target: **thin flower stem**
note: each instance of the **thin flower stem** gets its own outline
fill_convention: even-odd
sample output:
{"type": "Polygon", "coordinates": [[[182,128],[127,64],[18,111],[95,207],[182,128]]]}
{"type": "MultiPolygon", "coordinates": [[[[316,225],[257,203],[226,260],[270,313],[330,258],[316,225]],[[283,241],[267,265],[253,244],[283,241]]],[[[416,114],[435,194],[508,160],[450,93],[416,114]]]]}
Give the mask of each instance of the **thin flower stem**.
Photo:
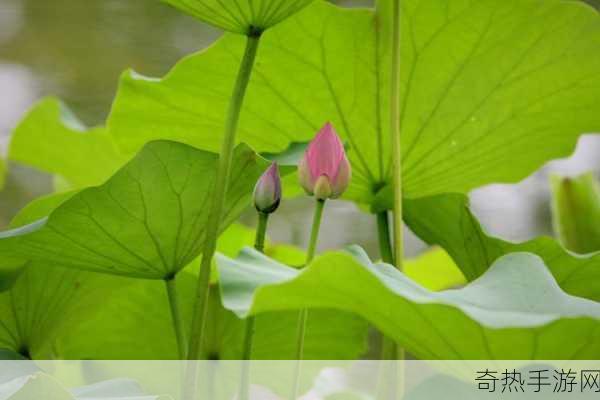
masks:
{"type": "Polygon", "coordinates": [[[260,39],[260,32],[247,37],[246,49],[240,66],[236,82],[233,91],[225,124],[225,128],[214,191],[207,224],[200,271],[198,281],[196,300],[194,310],[188,356],[189,361],[203,358],[200,352],[204,338],[210,288],[210,280],[211,262],[215,252],[219,227],[223,212],[223,206],[225,202],[227,185],[229,180],[236,134],[239,117],[245,94],[251,75],[260,39]]]}
{"type": "MultiPolygon", "coordinates": [[[[251,360],[255,321],[255,316],[250,316],[246,318],[244,341],[244,345],[242,359],[246,361],[243,365],[239,399],[242,400],[248,400],[250,397],[249,384],[250,366],[247,361],[251,360]]],[[[269,214],[261,212],[258,212],[258,223],[256,231],[254,248],[258,251],[264,252],[264,246],[269,214]]]]}
{"type": "MultiPolygon", "coordinates": [[[[377,214],[378,239],[381,256],[384,262],[393,265],[394,261],[391,246],[391,241],[388,217],[388,212],[386,211],[377,214]]],[[[380,360],[392,360],[397,358],[398,354],[397,355],[398,350],[395,342],[390,338],[382,334],[381,337],[382,340],[381,345],[380,360]]]]}
{"type": "Polygon", "coordinates": [[[264,246],[265,240],[268,221],[269,214],[261,212],[258,212],[258,222],[255,239],[254,248],[258,251],[262,253],[264,252],[264,246]]]}
{"type": "Polygon", "coordinates": [[[384,211],[376,214],[377,222],[378,234],[378,238],[380,253],[382,260],[386,263],[394,265],[393,252],[391,245],[391,240],[389,227],[388,212],[384,211]]]}
{"type": "Polygon", "coordinates": [[[319,234],[321,221],[325,203],[325,200],[317,199],[316,204],[313,220],[309,245],[307,252],[306,262],[305,265],[307,265],[311,262],[314,257],[316,250],[317,243],[319,234]]]}
{"type": "Polygon", "coordinates": [[[302,309],[299,315],[297,329],[296,357],[296,362],[295,366],[292,390],[290,400],[296,400],[298,397],[300,383],[301,367],[302,362],[304,354],[304,342],[305,336],[308,317],[308,309],[302,309]]]}
{"type": "MultiPolygon", "coordinates": [[[[403,239],[403,212],[402,165],[400,112],[401,106],[401,0],[393,0],[392,11],[391,65],[390,120],[390,129],[392,145],[394,201],[393,215],[394,249],[394,264],[398,270],[402,271],[404,254],[403,239]]],[[[404,362],[400,361],[391,365],[391,372],[394,378],[389,382],[393,384],[391,388],[392,394],[391,398],[403,398],[404,362]]],[[[404,350],[391,340],[386,344],[387,338],[384,342],[384,351],[383,358],[404,360],[404,350]]]]}
{"type": "MultiPolygon", "coordinates": [[[[296,399],[298,394],[301,369],[301,361],[303,360],[304,352],[304,342],[308,317],[308,309],[301,309],[298,320],[297,331],[296,358],[297,362],[294,374],[294,378],[292,390],[292,395],[291,399],[296,399]]],[[[322,217],[325,204],[325,199],[317,199],[313,219],[306,260],[305,265],[306,266],[313,260],[316,250],[322,217]]]]}
{"type": "Polygon", "coordinates": [[[177,294],[176,282],[175,277],[165,280],[166,289],[170,306],[173,325],[177,343],[179,359],[183,360],[186,356],[186,348],[187,342],[185,336],[185,332],[182,318],[180,312],[177,294]]]}
{"type": "MultiPolygon", "coordinates": [[[[393,174],[394,196],[393,226],[394,228],[394,264],[398,270],[403,271],[403,266],[404,251],[403,242],[403,209],[402,204],[403,200],[402,179],[401,135],[400,116],[400,83],[401,77],[400,73],[401,63],[400,39],[401,31],[400,23],[401,19],[401,11],[400,0],[393,0],[393,11],[392,15],[393,23],[392,36],[391,89],[391,99],[390,103],[391,111],[391,126],[393,161],[394,169],[393,174]]],[[[404,359],[404,350],[397,347],[395,352],[398,359],[404,359]]]]}
{"type": "Polygon", "coordinates": [[[391,115],[390,126],[392,146],[393,162],[394,209],[393,214],[394,242],[394,252],[395,266],[402,271],[404,253],[403,242],[402,203],[403,198],[402,181],[401,133],[400,118],[400,61],[401,56],[400,51],[400,0],[393,0],[393,10],[392,19],[393,19],[392,40],[391,84],[390,115],[391,115]]]}

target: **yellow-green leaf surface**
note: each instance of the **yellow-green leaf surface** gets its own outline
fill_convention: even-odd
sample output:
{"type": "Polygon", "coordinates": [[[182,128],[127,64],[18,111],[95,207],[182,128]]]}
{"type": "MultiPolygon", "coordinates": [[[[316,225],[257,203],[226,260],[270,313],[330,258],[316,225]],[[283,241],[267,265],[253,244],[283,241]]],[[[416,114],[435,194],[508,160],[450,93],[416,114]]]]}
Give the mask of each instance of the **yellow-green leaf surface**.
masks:
{"type": "MultiPolygon", "coordinates": [[[[600,52],[600,18],[596,10],[582,3],[556,0],[485,0],[474,2],[462,0],[407,0],[403,3],[402,38],[402,134],[404,195],[411,198],[448,192],[464,192],[490,182],[514,182],[526,176],[547,160],[569,154],[581,133],[600,130],[600,52]]],[[[372,9],[343,9],[319,0],[264,34],[241,116],[238,138],[258,151],[280,152],[293,142],[307,142],[327,120],[332,122],[348,145],[354,179],[345,197],[368,204],[373,202],[375,193],[388,182],[391,174],[388,135],[388,65],[387,20],[389,0],[377,2],[382,8],[380,22],[372,9]]],[[[182,60],[164,79],[147,78],[130,71],[123,74],[107,128],[125,152],[134,152],[151,139],[167,138],[214,150],[219,147],[229,97],[245,42],[239,35],[226,35],[210,48],[182,60]]]]}
{"type": "Polygon", "coordinates": [[[405,260],[403,264],[403,272],[410,278],[425,288],[434,291],[442,290],[460,286],[466,284],[467,281],[463,274],[447,252],[439,248],[432,248],[415,258],[411,259],[405,260]]]}
{"type": "Polygon", "coordinates": [[[552,207],[554,227],[557,235],[565,247],[574,252],[582,254],[600,251],[600,187],[592,172],[575,178],[568,178],[552,177],[553,202],[552,207]]]}
{"type": "Polygon", "coordinates": [[[89,129],[83,125],[65,105],[55,98],[48,98],[36,103],[15,129],[11,138],[9,153],[9,159],[59,176],[70,186],[76,188],[102,184],[109,177],[125,162],[126,158],[119,153],[114,142],[104,129],[100,127],[89,129]]]}
{"type": "Polygon", "coordinates": [[[354,247],[350,253],[328,253],[315,259],[308,267],[300,271],[280,264],[251,249],[246,249],[236,260],[221,256],[218,260],[224,305],[239,315],[258,314],[265,312],[328,307],[355,313],[368,320],[420,359],[591,359],[600,356],[600,303],[568,295],[560,289],[540,258],[528,253],[516,253],[502,257],[480,278],[461,289],[435,292],[423,288],[388,264],[372,264],[361,249],[354,247]]]}
{"type": "Polygon", "coordinates": [[[263,31],[279,23],[300,10],[314,0],[189,0],[162,0],[165,2],[203,21],[228,31],[244,34],[251,34],[257,31],[263,31]]]}
{"type": "Polygon", "coordinates": [[[36,222],[36,221],[46,217],[54,210],[77,193],[77,191],[69,191],[65,192],[55,193],[39,197],[29,203],[18,212],[13,218],[9,226],[11,228],[18,228],[36,222]]]}
{"type": "Polygon", "coordinates": [[[510,242],[487,234],[470,210],[467,196],[460,194],[447,194],[416,199],[409,199],[404,202],[404,217],[407,224],[420,238],[431,244],[439,245],[449,253],[466,278],[470,281],[480,277],[496,260],[504,255],[515,252],[528,252],[536,254],[543,259],[561,288],[570,294],[600,301],[600,252],[579,255],[566,250],[558,241],[549,237],[542,237],[519,243],[510,242]]]}
{"type": "MultiPolygon", "coordinates": [[[[24,226],[46,217],[57,207],[76,193],[74,192],[66,192],[62,193],[57,193],[41,197],[33,201],[20,210],[10,223],[10,228],[14,230],[3,233],[0,233],[0,241],[5,240],[15,232],[28,232],[28,228],[23,228],[24,226]]],[[[27,259],[16,255],[8,256],[9,251],[6,251],[0,265],[0,292],[9,289],[28,263],[27,259]]]]}
{"type": "MultiPolygon", "coordinates": [[[[76,194],[56,208],[48,217],[14,230],[0,233],[0,265],[9,262],[13,265],[26,261],[35,266],[60,266],[143,278],[162,279],[171,276],[184,267],[199,254],[204,239],[205,221],[216,173],[217,155],[175,142],[160,141],[149,144],[132,160],[101,186],[88,188],[76,194]]],[[[246,146],[240,144],[235,151],[233,168],[221,230],[233,222],[250,202],[253,185],[269,164],[246,146]]]]}

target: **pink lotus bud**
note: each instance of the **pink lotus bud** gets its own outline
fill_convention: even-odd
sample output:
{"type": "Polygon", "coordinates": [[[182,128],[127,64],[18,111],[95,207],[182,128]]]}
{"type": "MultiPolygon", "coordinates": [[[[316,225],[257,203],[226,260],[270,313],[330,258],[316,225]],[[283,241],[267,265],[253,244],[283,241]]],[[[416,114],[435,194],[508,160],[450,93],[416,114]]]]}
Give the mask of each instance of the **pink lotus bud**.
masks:
{"type": "Polygon", "coordinates": [[[308,194],[313,195],[322,200],[329,198],[336,198],[340,197],[347,187],[351,178],[351,168],[342,143],[331,124],[327,123],[310,143],[298,167],[300,184],[308,194]]]}
{"type": "Polygon", "coordinates": [[[281,182],[277,163],[273,162],[265,172],[261,176],[257,182],[254,191],[254,205],[258,211],[268,214],[273,212],[278,208],[281,198],[281,182]]]}

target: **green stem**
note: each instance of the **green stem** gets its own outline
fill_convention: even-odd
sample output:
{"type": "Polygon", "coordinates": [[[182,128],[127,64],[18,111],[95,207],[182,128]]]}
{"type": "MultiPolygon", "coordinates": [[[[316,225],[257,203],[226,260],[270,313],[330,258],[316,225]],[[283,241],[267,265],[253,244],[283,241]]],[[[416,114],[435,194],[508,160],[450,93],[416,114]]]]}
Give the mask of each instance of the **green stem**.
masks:
{"type": "MultiPolygon", "coordinates": [[[[304,342],[308,317],[308,309],[302,309],[299,315],[297,329],[296,358],[297,362],[295,371],[291,398],[295,400],[298,394],[301,363],[304,353],[304,342]]],[[[321,222],[325,203],[325,199],[317,199],[314,213],[305,266],[307,266],[313,259],[316,251],[321,222]]]]}
{"type": "Polygon", "coordinates": [[[176,282],[175,277],[165,280],[166,287],[171,313],[174,330],[177,342],[179,359],[183,360],[186,356],[186,344],[184,324],[180,312],[177,295],[176,282]]]}
{"type": "Polygon", "coordinates": [[[311,232],[305,265],[306,266],[311,262],[314,257],[316,250],[320,227],[323,212],[325,203],[325,200],[321,200],[317,199],[316,203],[311,232]]]}
{"type": "Polygon", "coordinates": [[[211,262],[215,252],[218,233],[226,197],[226,191],[229,180],[236,134],[239,117],[245,94],[251,75],[259,44],[260,33],[247,37],[246,49],[241,63],[229,106],[222,145],[212,201],[207,222],[202,258],[193,317],[188,356],[189,361],[201,358],[200,351],[204,338],[210,288],[210,280],[211,262]]]}
{"type": "MultiPolygon", "coordinates": [[[[246,318],[243,353],[242,359],[247,361],[251,359],[253,341],[255,322],[254,316],[250,316],[246,318]]],[[[264,252],[264,246],[268,221],[269,214],[258,212],[258,223],[256,231],[254,248],[258,251],[264,252]]],[[[246,400],[250,398],[249,383],[249,376],[250,372],[248,363],[246,362],[243,366],[239,398],[241,400],[246,400]]]]}
{"type": "Polygon", "coordinates": [[[242,358],[244,360],[249,360],[251,359],[254,330],[254,324],[255,320],[253,316],[249,316],[246,320],[245,334],[244,339],[244,348],[242,358]]]}
{"type": "Polygon", "coordinates": [[[403,244],[402,203],[403,198],[402,183],[401,131],[400,120],[400,56],[400,0],[394,0],[392,17],[393,21],[392,38],[391,86],[390,111],[391,118],[390,123],[390,127],[392,144],[393,167],[394,204],[393,217],[394,239],[394,252],[395,266],[402,271],[404,253],[403,244]]]}
{"type": "MultiPolygon", "coordinates": [[[[388,217],[388,212],[385,211],[377,214],[378,239],[382,260],[386,263],[394,265],[393,255],[391,247],[391,241],[388,217]]],[[[392,360],[397,358],[398,354],[398,349],[396,343],[390,338],[382,334],[381,337],[381,345],[380,360],[392,360]]]]}
{"type": "Polygon", "coordinates": [[[304,340],[305,336],[308,317],[308,309],[302,309],[299,315],[297,329],[296,357],[296,361],[294,373],[294,377],[290,400],[296,400],[298,397],[300,382],[301,368],[304,352],[304,340]]]}
{"type": "MultiPolygon", "coordinates": [[[[390,105],[391,107],[391,127],[393,147],[394,181],[394,210],[393,214],[394,238],[394,264],[398,270],[403,271],[403,265],[404,251],[403,242],[403,209],[402,204],[403,200],[402,179],[401,135],[400,116],[400,84],[401,76],[400,72],[401,64],[400,38],[401,32],[400,26],[401,16],[401,11],[400,0],[393,0],[393,24],[391,76],[392,76],[392,88],[390,105]]],[[[398,348],[396,352],[398,359],[404,359],[404,349],[398,348]]]]}
{"type": "Polygon", "coordinates": [[[391,245],[389,225],[388,214],[387,210],[376,214],[377,219],[378,237],[379,246],[381,259],[386,263],[394,265],[393,253],[391,245]]]}
{"type": "Polygon", "coordinates": [[[258,223],[256,231],[254,247],[256,250],[262,253],[264,252],[264,246],[265,240],[268,221],[269,214],[267,214],[262,212],[258,212],[258,223]]]}
{"type": "MultiPolygon", "coordinates": [[[[391,51],[392,56],[391,63],[390,124],[390,129],[392,145],[394,201],[393,218],[394,246],[394,264],[398,270],[402,271],[404,254],[403,239],[403,213],[402,166],[401,139],[401,123],[400,119],[401,99],[401,0],[393,0],[391,51]]],[[[392,381],[397,383],[393,389],[394,398],[403,398],[404,365],[401,360],[398,364],[393,364],[392,368],[395,377],[392,381]]],[[[394,358],[400,360],[405,359],[404,350],[395,343],[384,343],[386,347],[384,357],[394,358]]]]}

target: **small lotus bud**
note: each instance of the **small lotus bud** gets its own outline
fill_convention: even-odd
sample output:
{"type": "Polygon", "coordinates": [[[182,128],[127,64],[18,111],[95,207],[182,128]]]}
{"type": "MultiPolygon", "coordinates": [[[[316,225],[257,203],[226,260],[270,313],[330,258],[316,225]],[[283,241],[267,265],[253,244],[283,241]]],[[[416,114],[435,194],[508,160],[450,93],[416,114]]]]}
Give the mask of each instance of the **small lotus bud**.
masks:
{"type": "Polygon", "coordinates": [[[274,162],[261,176],[255,186],[253,195],[255,208],[260,212],[268,214],[274,212],[279,206],[281,198],[281,182],[278,169],[278,165],[274,162]]]}
{"type": "Polygon", "coordinates": [[[323,200],[327,198],[337,198],[341,196],[348,186],[351,178],[351,166],[346,156],[344,148],[342,143],[331,124],[327,123],[310,143],[299,165],[298,170],[300,183],[307,193],[315,196],[319,199],[323,200]]]}

